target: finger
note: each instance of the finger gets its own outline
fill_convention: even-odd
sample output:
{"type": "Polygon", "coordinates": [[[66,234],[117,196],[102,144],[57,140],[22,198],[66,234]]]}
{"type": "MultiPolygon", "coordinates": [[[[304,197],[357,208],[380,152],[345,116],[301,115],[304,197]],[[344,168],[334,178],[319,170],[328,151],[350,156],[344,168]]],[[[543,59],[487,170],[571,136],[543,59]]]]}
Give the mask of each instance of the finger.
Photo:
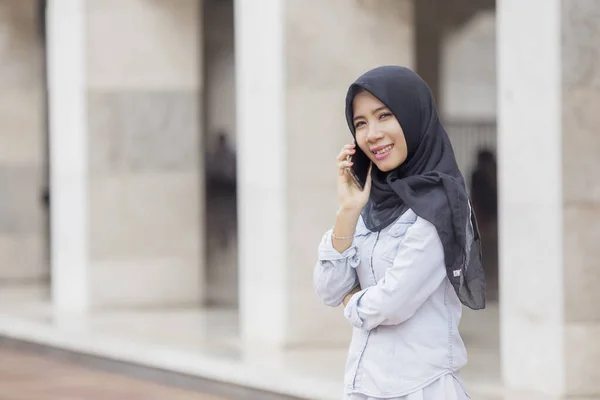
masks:
{"type": "Polygon", "coordinates": [[[342,147],[340,154],[344,153],[348,151],[355,151],[355,145],[353,144],[347,144],[342,147]]]}
{"type": "Polygon", "coordinates": [[[339,176],[343,176],[347,173],[349,168],[354,164],[351,162],[344,161],[339,164],[338,165],[338,174],[339,176]]]}
{"type": "Polygon", "coordinates": [[[354,163],[350,161],[340,161],[342,162],[338,163],[338,168],[340,171],[344,171],[352,166],[354,163]]]}
{"type": "Polygon", "coordinates": [[[346,160],[346,158],[350,155],[354,154],[356,151],[353,149],[346,149],[344,148],[340,153],[336,159],[338,163],[346,160]]]}
{"type": "Polygon", "coordinates": [[[343,146],[342,150],[355,150],[355,145],[353,144],[347,144],[343,146]]]}

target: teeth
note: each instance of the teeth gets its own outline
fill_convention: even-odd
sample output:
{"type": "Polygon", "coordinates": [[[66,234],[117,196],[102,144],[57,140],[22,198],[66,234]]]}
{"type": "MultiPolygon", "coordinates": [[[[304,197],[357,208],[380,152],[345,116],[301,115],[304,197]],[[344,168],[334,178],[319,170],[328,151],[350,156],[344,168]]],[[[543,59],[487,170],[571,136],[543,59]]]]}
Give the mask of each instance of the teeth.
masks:
{"type": "Polygon", "coordinates": [[[394,145],[389,145],[384,148],[374,153],[376,154],[380,154],[388,152],[393,146],[394,145]]]}

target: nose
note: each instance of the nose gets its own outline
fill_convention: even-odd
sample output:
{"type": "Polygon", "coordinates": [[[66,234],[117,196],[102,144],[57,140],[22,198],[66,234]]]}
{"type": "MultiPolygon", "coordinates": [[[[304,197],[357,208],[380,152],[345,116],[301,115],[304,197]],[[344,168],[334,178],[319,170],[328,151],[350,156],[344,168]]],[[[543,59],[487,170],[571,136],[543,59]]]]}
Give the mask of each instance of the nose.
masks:
{"type": "Polygon", "coordinates": [[[371,143],[375,143],[381,139],[382,137],[383,139],[383,134],[376,124],[369,124],[369,129],[367,133],[367,141],[371,143]]]}

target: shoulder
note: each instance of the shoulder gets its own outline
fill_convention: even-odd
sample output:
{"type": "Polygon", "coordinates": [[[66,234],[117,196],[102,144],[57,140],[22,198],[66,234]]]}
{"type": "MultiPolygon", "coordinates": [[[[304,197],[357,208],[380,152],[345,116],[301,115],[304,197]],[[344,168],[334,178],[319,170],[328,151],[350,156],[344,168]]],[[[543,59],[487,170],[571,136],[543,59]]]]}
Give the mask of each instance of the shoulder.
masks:
{"type": "Polygon", "coordinates": [[[402,236],[406,233],[408,229],[413,227],[417,222],[419,218],[412,209],[409,208],[389,226],[382,231],[383,233],[388,234],[393,237],[397,237],[402,236]]]}
{"type": "Polygon", "coordinates": [[[411,237],[411,238],[423,241],[440,241],[439,236],[436,228],[433,223],[419,216],[411,209],[409,209],[391,225],[384,230],[385,234],[395,238],[406,237],[411,237]]]}
{"type": "MultiPolygon", "coordinates": [[[[401,237],[408,233],[412,235],[425,236],[438,236],[437,231],[435,227],[432,223],[416,214],[411,208],[406,211],[391,224],[382,230],[380,234],[393,237],[401,237]]],[[[356,235],[359,236],[367,235],[372,233],[367,227],[361,215],[357,223],[356,230],[356,235]]]]}

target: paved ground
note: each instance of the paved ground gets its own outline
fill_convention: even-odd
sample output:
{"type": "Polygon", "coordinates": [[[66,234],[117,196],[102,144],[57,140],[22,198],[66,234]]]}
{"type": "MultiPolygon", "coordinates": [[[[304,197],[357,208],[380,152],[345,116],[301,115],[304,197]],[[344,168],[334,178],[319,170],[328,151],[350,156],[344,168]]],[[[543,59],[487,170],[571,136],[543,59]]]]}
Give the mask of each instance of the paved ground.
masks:
{"type": "Polygon", "coordinates": [[[287,398],[178,375],[70,353],[0,338],[0,400],[166,400],[294,400],[287,398]]]}

